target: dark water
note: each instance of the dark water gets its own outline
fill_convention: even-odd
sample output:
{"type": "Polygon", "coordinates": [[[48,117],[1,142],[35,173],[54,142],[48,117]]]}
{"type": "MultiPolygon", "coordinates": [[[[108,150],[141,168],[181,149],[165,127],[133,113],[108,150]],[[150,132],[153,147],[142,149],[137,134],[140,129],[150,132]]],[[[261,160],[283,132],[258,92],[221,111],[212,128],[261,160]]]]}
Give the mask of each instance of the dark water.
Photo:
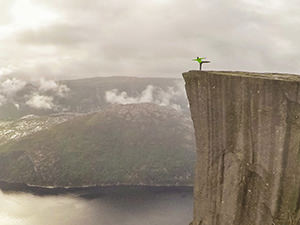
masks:
{"type": "Polygon", "coordinates": [[[56,195],[45,195],[41,196],[25,193],[9,193],[0,191],[0,224],[3,225],[120,225],[184,225],[188,225],[192,218],[192,189],[176,190],[159,190],[132,188],[114,188],[104,191],[82,191],[70,194],[56,195]]]}

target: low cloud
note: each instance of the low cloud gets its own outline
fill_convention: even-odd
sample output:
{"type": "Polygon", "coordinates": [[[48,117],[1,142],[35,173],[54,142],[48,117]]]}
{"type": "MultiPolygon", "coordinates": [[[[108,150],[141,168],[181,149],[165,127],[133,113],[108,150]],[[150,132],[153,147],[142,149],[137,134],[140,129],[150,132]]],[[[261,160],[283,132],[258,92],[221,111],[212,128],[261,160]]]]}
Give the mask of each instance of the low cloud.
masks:
{"type": "Polygon", "coordinates": [[[10,78],[12,79],[6,79],[5,81],[1,82],[0,87],[0,93],[8,97],[12,97],[18,92],[23,89],[26,85],[26,83],[25,81],[14,78],[10,78]]]}
{"type": "Polygon", "coordinates": [[[51,91],[52,92],[58,96],[63,97],[65,97],[70,90],[67,86],[62,84],[58,84],[56,81],[52,80],[41,79],[39,83],[39,90],[43,92],[51,91]]]}
{"type": "Polygon", "coordinates": [[[113,89],[105,93],[105,98],[107,102],[117,104],[131,104],[142,103],[153,102],[153,92],[154,88],[152,85],[148,85],[144,91],[142,91],[141,95],[137,97],[129,97],[127,93],[128,92],[123,91],[121,92],[117,89],[113,89]]]}
{"type": "Polygon", "coordinates": [[[175,225],[187,223],[192,216],[192,197],[189,192],[185,198],[180,193],[175,193],[170,196],[166,194],[145,194],[145,192],[139,192],[136,194],[123,195],[122,202],[116,201],[115,197],[109,195],[105,198],[87,199],[75,197],[71,195],[45,196],[41,197],[22,193],[2,193],[0,189],[0,225],[67,225],[82,224],[86,225],[97,224],[104,224],[109,225],[116,224],[129,225],[152,224],[162,224],[162,222],[175,225]],[[140,206],[141,199],[148,203],[140,206]],[[137,212],[132,217],[132,211],[137,212]]]}
{"type": "Polygon", "coordinates": [[[163,106],[169,106],[179,111],[183,110],[179,104],[174,103],[177,97],[184,95],[185,93],[181,82],[177,82],[174,86],[169,87],[165,90],[159,87],[156,87],[152,85],[149,85],[142,91],[140,95],[135,97],[129,96],[127,92],[123,91],[119,91],[118,89],[113,89],[109,91],[106,91],[105,96],[105,98],[108,103],[115,104],[127,104],[150,103],[154,103],[163,106]]]}
{"type": "MultiPolygon", "coordinates": [[[[25,94],[25,104],[33,108],[38,109],[52,109],[55,107],[57,108],[53,102],[55,97],[61,98],[66,97],[70,89],[65,85],[57,82],[53,80],[47,80],[43,78],[37,81],[32,81],[32,84],[35,88],[25,94]]],[[[14,77],[12,78],[7,78],[0,81],[0,106],[9,103],[13,104],[17,109],[21,109],[20,108],[24,102],[20,102],[20,97],[22,96],[17,96],[18,92],[24,90],[28,82],[24,80],[18,79],[14,77]]]]}
{"type": "Polygon", "coordinates": [[[14,103],[14,105],[19,111],[20,107],[20,104],[16,103],[14,103]]]}
{"type": "Polygon", "coordinates": [[[15,78],[10,78],[12,79],[7,79],[1,82],[0,80],[0,107],[8,102],[10,102],[14,103],[14,98],[16,94],[20,91],[26,86],[26,82],[15,78]]]}
{"type": "Polygon", "coordinates": [[[0,96],[0,106],[1,106],[7,102],[7,98],[5,96],[1,95],[0,96]]]}
{"type": "Polygon", "coordinates": [[[9,66],[1,67],[0,68],[0,76],[5,76],[11,74],[17,70],[18,69],[11,65],[7,65],[9,66]]]}
{"type": "Polygon", "coordinates": [[[64,196],[58,196],[60,197],[53,196],[41,197],[28,194],[21,193],[17,194],[9,194],[3,193],[0,189],[0,225],[21,225],[60,224],[69,225],[74,224],[74,221],[79,221],[79,224],[84,224],[86,218],[85,215],[93,210],[89,208],[86,202],[80,199],[64,196]],[[75,220],[71,219],[74,215],[76,218],[75,220]]]}
{"type": "Polygon", "coordinates": [[[49,96],[39,95],[38,93],[34,93],[28,101],[26,101],[26,105],[27,105],[33,108],[40,109],[52,109],[54,107],[53,98],[54,97],[49,96]]]}
{"type": "Polygon", "coordinates": [[[182,109],[180,105],[173,103],[173,102],[177,97],[184,96],[185,94],[184,85],[183,87],[183,82],[176,82],[174,87],[167,87],[169,88],[165,91],[160,89],[158,92],[158,97],[155,103],[156,103],[163,106],[170,106],[175,109],[179,111],[183,110],[182,109]]]}

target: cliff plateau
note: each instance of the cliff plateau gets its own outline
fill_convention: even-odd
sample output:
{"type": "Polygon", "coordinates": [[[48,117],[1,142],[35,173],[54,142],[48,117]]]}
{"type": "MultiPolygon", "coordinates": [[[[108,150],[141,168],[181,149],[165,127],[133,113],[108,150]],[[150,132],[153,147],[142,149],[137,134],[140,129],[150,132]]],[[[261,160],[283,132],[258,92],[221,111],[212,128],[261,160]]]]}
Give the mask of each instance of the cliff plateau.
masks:
{"type": "Polygon", "coordinates": [[[300,76],[285,74],[264,74],[240,72],[204,71],[190,71],[183,74],[186,84],[186,89],[190,105],[192,118],[194,124],[197,149],[197,161],[194,190],[194,216],[193,225],[300,225],[300,219],[300,76]]]}

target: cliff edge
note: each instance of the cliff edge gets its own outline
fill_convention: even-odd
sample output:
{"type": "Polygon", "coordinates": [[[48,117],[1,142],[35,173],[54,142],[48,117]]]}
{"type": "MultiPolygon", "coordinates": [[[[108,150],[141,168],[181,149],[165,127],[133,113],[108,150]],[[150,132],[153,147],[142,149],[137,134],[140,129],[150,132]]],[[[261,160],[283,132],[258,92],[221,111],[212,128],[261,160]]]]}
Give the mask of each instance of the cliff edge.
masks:
{"type": "Polygon", "coordinates": [[[183,74],[186,84],[186,90],[189,100],[192,118],[194,124],[197,147],[197,161],[194,191],[194,214],[193,225],[300,225],[300,219],[300,76],[285,74],[266,74],[239,72],[207,71],[190,71],[183,74]]]}

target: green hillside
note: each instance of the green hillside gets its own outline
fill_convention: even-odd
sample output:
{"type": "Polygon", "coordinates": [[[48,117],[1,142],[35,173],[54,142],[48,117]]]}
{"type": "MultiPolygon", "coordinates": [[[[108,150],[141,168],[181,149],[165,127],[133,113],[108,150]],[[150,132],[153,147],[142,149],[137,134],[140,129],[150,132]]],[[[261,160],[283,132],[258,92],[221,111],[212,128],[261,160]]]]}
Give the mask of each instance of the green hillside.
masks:
{"type": "Polygon", "coordinates": [[[195,158],[195,152],[192,123],[188,118],[172,109],[152,104],[130,104],[128,105],[111,105],[104,110],[96,113],[80,116],[50,128],[30,135],[15,141],[0,146],[0,180],[11,182],[19,182],[36,185],[49,186],[113,185],[122,184],[147,185],[192,185],[192,174],[195,158]]]}

